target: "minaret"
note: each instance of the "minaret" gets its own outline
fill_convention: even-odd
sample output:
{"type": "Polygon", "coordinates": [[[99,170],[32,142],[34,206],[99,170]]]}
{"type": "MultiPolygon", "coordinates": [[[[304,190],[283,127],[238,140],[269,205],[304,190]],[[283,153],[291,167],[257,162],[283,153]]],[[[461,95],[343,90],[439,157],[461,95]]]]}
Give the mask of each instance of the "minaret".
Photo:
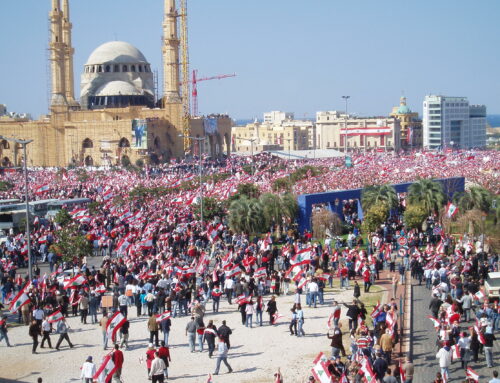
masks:
{"type": "Polygon", "coordinates": [[[177,103],[181,101],[180,95],[179,72],[179,51],[180,41],[177,34],[177,19],[178,15],[175,6],[175,0],[165,0],[164,7],[163,38],[163,90],[164,102],[173,103],[177,103]]]}
{"type": "Polygon", "coordinates": [[[70,19],[69,0],[63,0],[62,7],[62,26],[64,50],[63,52],[64,60],[64,87],[66,100],[70,106],[74,107],[78,105],[74,97],[74,84],[73,61],[74,49],[72,46],[72,26],[70,19]]]}
{"type": "Polygon", "coordinates": [[[49,48],[51,52],[50,61],[51,59],[51,71],[52,89],[51,106],[67,105],[65,94],[64,57],[64,45],[62,37],[62,15],[60,7],[60,0],[52,0],[52,8],[49,14],[51,25],[51,31],[50,29],[51,36],[49,48]]]}

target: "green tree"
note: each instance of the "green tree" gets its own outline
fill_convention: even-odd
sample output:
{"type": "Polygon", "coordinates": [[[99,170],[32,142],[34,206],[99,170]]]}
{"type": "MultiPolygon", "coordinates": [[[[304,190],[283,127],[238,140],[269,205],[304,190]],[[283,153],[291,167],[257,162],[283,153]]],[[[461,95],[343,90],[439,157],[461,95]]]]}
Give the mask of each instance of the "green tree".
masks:
{"type": "Polygon", "coordinates": [[[475,209],[488,213],[490,211],[492,199],[491,193],[486,189],[482,187],[478,186],[472,186],[469,191],[466,191],[460,195],[457,202],[460,211],[465,213],[467,211],[475,209]]]}
{"type": "Polygon", "coordinates": [[[0,192],[8,191],[8,190],[12,189],[14,185],[11,183],[7,181],[0,181],[0,192]]]}
{"type": "MultiPolygon", "coordinates": [[[[223,218],[226,214],[223,203],[216,199],[211,197],[203,197],[203,217],[204,221],[212,220],[216,217],[223,218]]],[[[201,204],[198,203],[193,205],[193,209],[195,217],[198,221],[201,217],[201,204]]]]}
{"type": "Polygon", "coordinates": [[[122,156],[120,162],[121,160],[121,163],[122,167],[127,168],[131,165],[131,162],[129,157],[127,156],[122,156]]]}
{"type": "Polygon", "coordinates": [[[362,227],[364,232],[367,233],[376,231],[387,219],[389,216],[389,207],[383,202],[374,205],[369,208],[364,216],[362,227]]]}
{"type": "Polygon", "coordinates": [[[422,225],[428,216],[428,212],[422,205],[416,204],[411,204],[406,207],[404,214],[404,221],[407,227],[411,228],[420,229],[422,228],[422,225]]]}
{"type": "Polygon", "coordinates": [[[81,260],[84,256],[88,256],[92,254],[92,246],[88,239],[80,232],[76,228],[74,225],[70,225],[57,232],[57,241],[56,246],[65,261],[72,260],[74,256],[81,260]]]}
{"type": "Polygon", "coordinates": [[[61,227],[65,227],[71,223],[73,222],[72,218],[68,211],[66,209],[62,209],[58,211],[54,219],[56,223],[58,223],[61,227]]]}
{"type": "Polygon", "coordinates": [[[259,197],[261,193],[258,187],[258,186],[253,183],[240,183],[237,188],[237,192],[229,199],[234,200],[236,200],[245,197],[249,199],[259,198],[259,197]]]}
{"type": "Polygon", "coordinates": [[[445,199],[445,195],[441,184],[430,179],[419,179],[408,188],[408,204],[421,205],[426,210],[428,215],[438,211],[444,205],[445,199]]]}
{"type": "Polygon", "coordinates": [[[144,160],[141,158],[140,158],[136,160],[135,165],[140,168],[143,168],[144,166],[144,160]]]}
{"type": "Polygon", "coordinates": [[[88,209],[90,214],[95,215],[98,213],[100,207],[100,203],[96,201],[94,201],[88,204],[88,209]]]}
{"type": "Polygon", "coordinates": [[[265,222],[264,213],[261,203],[256,199],[250,199],[243,197],[232,202],[229,211],[229,224],[232,230],[239,233],[243,232],[249,234],[257,234],[262,232],[265,228],[264,224],[265,222]]]}
{"type": "Polygon", "coordinates": [[[283,212],[284,216],[290,220],[290,221],[294,221],[297,215],[298,211],[298,205],[296,197],[291,193],[286,193],[281,196],[281,200],[283,212]]]}
{"type": "Polygon", "coordinates": [[[290,178],[288,177],[283,177],[275,180],[272,185],[272,190],[276,192],[287,191],[285,192],[290,192],[292,188],[292,182],[290,178]]]}
{"type": "Polygon", "coordinates": [[[374,185],[366,186],[363,190],[361,200],[363,211],[366,212],[373,206],[380,203],[384,203],[389,209],[397,208],[399,201],[395,190],[393,186],[386,184],[382,185],[374,185]]]}

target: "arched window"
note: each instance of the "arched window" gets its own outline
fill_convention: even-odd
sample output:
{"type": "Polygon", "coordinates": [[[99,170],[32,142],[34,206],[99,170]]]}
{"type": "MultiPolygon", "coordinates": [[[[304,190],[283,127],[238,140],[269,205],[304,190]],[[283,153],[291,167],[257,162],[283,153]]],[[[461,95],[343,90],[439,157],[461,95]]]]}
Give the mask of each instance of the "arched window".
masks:
{"type": "Polygon", "coordinates": [[[105,72],[110,72],[111,70],[111,69],[110,65],[106,65],[105,70],[105,72]]]}
{"type": "Polygon", "coordinates": [[[93,143],[91,139],[87,138],[82,142],[82,148],[86,149],[87,148],[93,148],[93,143]]]}
{"type": "Polygon", "coordinates": [[[7,167],[11,165],[11,162],[9,158],[8,157],[4,157],[2,161],[2,166],[7,167]]]}
{"type": "Polygon", "coordinates": [[[93,73],[94,73],[94,69],[93,65],[90,69],[90,72],[93,73]]]}
{"type": "Polygon", "coordinates": [[[10,146],[7,140],[2,140],[1,143],[1,148],[4,149],[9,149],[10,147],[10,146]]]}
{"type": "Polygon", "coordinates": [[[135,72],[136,70],[135,65],[132,65],[131,68],[131,72],[135,72]]]}
{"type": "Polygon", "coordinates": [[[91,156],[87,156],[85,159],[85,166],[93,166],[93,158],[91,156]]]}
{"type": "Polygon", "coordinates": [[[122,70],[124,72],[128,72],[128,68],[127,65],[123,65],[122,70]]]}
{"type": "Polygon", "coordinates": [[[101,73],[102,71],[102,67],[100,64],[98,67],[98,72],[101,73]]]}
{"type": "Polygon", "coordinates": [[[139,72],[142,72],[143,71],[142,66],[143,65],[139,65],[138,68],[139,72]]]}
{"type": "Polygon", "coordinates": [[[122,148],[130,147],[130,143],[128,139],[124,137],[120,139],[119,143],[119,147],[122,148]]]}
{"type": "Polygon", "coordinates": [[[114,72],[119,72],[119,65],[114,65],[114,72]]]}

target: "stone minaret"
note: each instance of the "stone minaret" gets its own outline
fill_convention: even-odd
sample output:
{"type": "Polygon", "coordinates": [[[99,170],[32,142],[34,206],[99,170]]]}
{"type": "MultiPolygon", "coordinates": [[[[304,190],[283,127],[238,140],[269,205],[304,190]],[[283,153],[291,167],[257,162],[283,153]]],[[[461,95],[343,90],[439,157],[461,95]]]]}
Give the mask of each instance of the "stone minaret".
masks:
{"type": "Polygon", "coordinates": [[[60,0],[52,0],[52,7],[49,15],[51,24],[51,28],[50,32],[51,36],[50,40],[49,49],[51,53],[50,57],[51,63],[51,107],[56,106],[67,105],[65,94],[65,76],[64,51],[62,20],[63,16],[60,7],[60,0]]]}
{"type": "Polygon", "coordinates": [[[175,5],[175,0],[165,0],[164,6],[163,37],[163,92],[164,102],[171,103],[177,103],[181,101],[180,95],[179,74],[179,51],[180,41],[177,34],[177,19],[178,15],[175,5]]]}
{"type": "Polygon", "coordinates": [[[72,26],[70,19],[69,0],[63,0],[62,7],[62,32],[64,48],[63,52],[64,60],[64,87],[66,99],[70,107],[77,107],[78,105],[74,97],[74,84],[73,61],[74,49],[72,46],[72,26]]]}

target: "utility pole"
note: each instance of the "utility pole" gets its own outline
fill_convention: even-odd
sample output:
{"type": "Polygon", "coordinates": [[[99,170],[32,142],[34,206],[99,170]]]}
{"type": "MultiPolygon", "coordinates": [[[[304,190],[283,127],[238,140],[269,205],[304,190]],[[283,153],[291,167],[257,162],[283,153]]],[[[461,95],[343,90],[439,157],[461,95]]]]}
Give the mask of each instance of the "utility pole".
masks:
{"type": "Polygon", "coordinates": [[[25,183],[25,197],[26,219],[26,230],[28,253],[28,265],[29,269],[28,271],[30,282],[33,276],[32,273],[31,243],[30,232],[29,207],[29,202],[28,187],[29,189],[28,180],[27,157],[27,145],[34,140],[23,140],[1,136],[0,138],[5,140],[10,141],[23,146],[24,163],[25,183]]]}

